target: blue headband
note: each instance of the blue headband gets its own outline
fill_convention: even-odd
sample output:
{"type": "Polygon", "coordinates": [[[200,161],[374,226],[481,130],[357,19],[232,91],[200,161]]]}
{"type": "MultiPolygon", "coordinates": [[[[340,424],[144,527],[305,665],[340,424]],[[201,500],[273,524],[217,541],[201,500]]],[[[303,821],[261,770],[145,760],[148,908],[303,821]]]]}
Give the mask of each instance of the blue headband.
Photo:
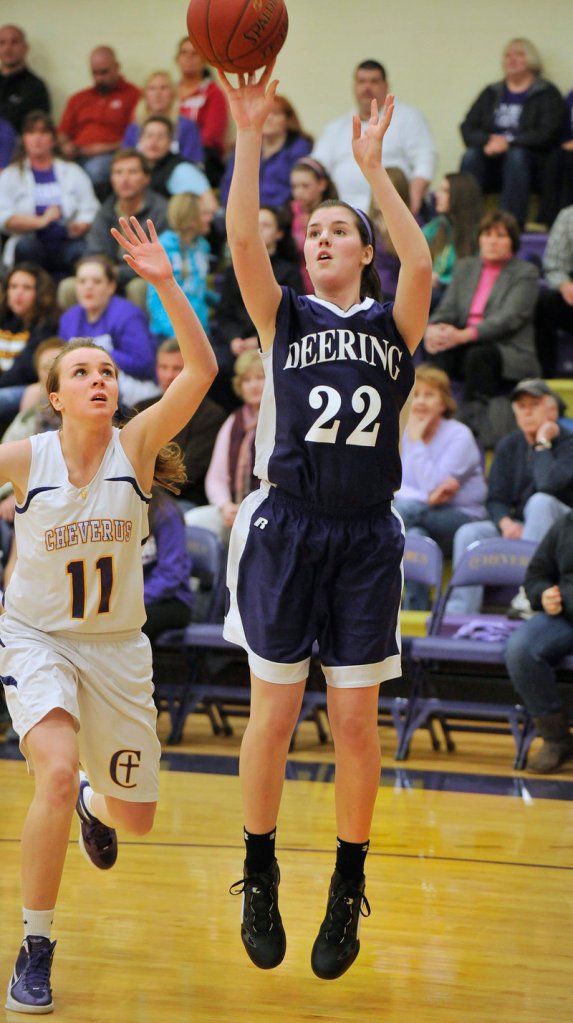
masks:
{"type": "Polygon", "coordinates": [[[374,246],[374,242],[371,224],[365,213],[357,207],[347,204],[351,206],[350,207],[360,219],[366,228],[370,246],[374,246]]]}

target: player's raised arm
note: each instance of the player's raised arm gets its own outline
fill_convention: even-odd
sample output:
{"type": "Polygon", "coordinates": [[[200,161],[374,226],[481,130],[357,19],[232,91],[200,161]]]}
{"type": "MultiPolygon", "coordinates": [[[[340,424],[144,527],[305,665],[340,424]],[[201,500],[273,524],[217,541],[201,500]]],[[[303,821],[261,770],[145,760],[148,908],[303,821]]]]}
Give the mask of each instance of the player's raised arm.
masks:
{"type": "Polygon", "coordinates": [[[276,313],[281,297],[281,290],[275,279],[267,251],[259,232],[258,216],[259,210],[259,176],[263,125],[273,105],[277,81],[268,84],[274,66],[273,62],[263,72],[258,82],[255,75],[238,75],[239,85],[235,88],[221,71],[219,76],[227,94],[231,111],[236,125],[235,163],[226,211],[227,235],[234,268],[245,305],[257,329],[262,349],[268,348],[273,339],[276,313]]]}
{"type": "Polygon", "coordinates": [[[147,220],[148,236],[135,217],[131,217],[129,222],[124,218],[120,218],[121,231],[111,228],[114,239],[125,248],[124,258],[131,268],[156,288],[180,346],[184,364],[183,370],[158,402],[130,421],[124,429],[124,441],[128,441],[132,434],[137,435],[137,441],[151,457],[180,431],[193,415],[217,373],[217,363],[207,337],[193,309],[173,276],[173,269],[151,221],[147,220]]]}
{"type": "Polygon", "coordinates": [[[422,338],[427,324],[430,305],[432,281],[432,264],[428,244],[412,214],[395,189],[387,174],[382,161],[383,139],[392,119],[394,97],[388,94],[380,120],[376,101],[372,100],[370,119],[362,132],[360,118],[355,115],[353,126],[353,153],[356,161],[370,185],[375,199],[382,213],[401,265],[394,307],[394,319],[410,351],[414,352],[422,338]]]}

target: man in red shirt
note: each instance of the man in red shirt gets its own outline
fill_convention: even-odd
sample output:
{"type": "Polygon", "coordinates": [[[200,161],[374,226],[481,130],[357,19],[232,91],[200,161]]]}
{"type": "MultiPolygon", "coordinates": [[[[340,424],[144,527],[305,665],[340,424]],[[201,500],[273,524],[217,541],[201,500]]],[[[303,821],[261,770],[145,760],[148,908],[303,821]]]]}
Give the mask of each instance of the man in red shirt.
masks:
{"type": "Polygon", "coordinates": [[[107,46],[99,46],[93,50],[90,56],[90,65],[94,86],[73,94],[67,102],[59,127],[59,141],[62,152],[82,165],[90,177],[101,199],[110,192],[109,179],[112,155],[120,146],[126,128],[132,119],[132,113],[140,95],[140,90],[121,76],[120,67],[113,49],[107,46]]]}

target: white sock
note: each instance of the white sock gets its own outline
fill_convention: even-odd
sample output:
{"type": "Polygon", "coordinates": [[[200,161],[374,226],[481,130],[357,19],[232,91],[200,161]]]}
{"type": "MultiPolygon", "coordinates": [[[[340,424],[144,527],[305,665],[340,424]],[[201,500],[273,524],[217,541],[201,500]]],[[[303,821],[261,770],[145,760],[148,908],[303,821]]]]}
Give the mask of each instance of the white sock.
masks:
{"type": "MultiPolygon", "coordinates": [[[[82,798],[85,808],[92,817],[94,816],[91,803],[94,792],[89,783],[83,788],[82,798]]],[[[83,771],[80,771],[80,781],[88,781],[87,776],[83,771]]]]}
{"type": "Polygon", "coordinates": [[[51,934],[51,930],[55,909],[43,910],[31,910],[24,907],[22,908],[24,927],[24,936],[35,935],[50,938],[51,934]]]}

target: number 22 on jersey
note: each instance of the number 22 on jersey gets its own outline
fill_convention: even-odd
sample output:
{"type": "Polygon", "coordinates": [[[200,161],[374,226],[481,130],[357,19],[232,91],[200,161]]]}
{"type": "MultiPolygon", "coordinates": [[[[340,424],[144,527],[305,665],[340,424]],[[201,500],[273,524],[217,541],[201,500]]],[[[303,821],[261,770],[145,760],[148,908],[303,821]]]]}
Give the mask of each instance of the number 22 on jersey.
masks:
{"type": "MultiPolygon", "coordinates": [[[[322,411],[305,436],[305,440],[318,443],[335,444],[340,426],[340,420],[335,418],[342,406],[342,397],[335,388],[324,385],[313,387],[309,394],[309,403],[311,408],[322,411]]],[[[362,416],[345,441],[347,445],[375,447],[380,425],[378,419],[381,409],[381,398],[379,392],[373,387],[366,385],[360,387],[353,393],[351,402],[353,411],[362,416]]]]}

